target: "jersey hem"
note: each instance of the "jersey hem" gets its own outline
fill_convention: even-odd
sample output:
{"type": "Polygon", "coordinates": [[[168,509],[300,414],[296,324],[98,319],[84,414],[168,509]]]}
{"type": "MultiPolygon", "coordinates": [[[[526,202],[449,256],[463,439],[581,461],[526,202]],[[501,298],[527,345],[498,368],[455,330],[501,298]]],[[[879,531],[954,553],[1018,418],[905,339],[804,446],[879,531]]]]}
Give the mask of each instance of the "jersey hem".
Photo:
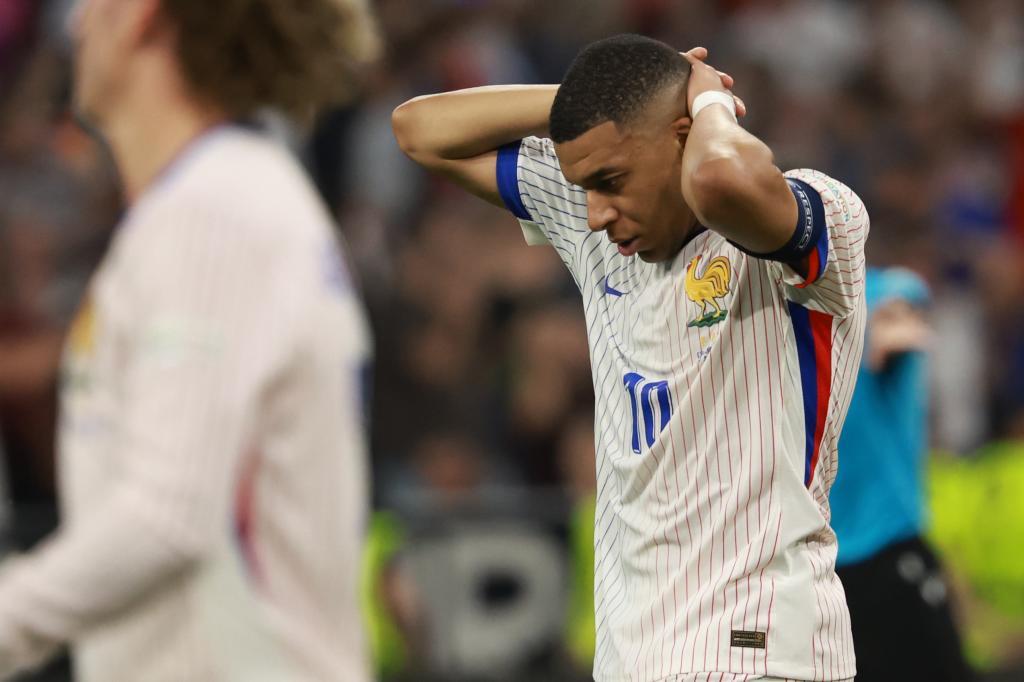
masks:
{"type": "MultiPolygon", "coordinates": [[[[834,676],[824,677],[817,676],[813,669],[804,669],[783,673],[771,670],[767,672],[740,672],[725,670],[705,670],[674,674],[649,680],[645,682],[689,682],[701,676],[706,676],[715,674],[732,676],[737,679],[727,682],[741,682],[745,680],[752,682],[765,679],[771,679],[792,680],[796,682],[848,682],[855,678],[856,670],[854,666],[852,669],[844,669],[837,672],[834,676]]],[[[629,676],[621,677],[593,675],[595,682],[636,682],[629,676]]]]}

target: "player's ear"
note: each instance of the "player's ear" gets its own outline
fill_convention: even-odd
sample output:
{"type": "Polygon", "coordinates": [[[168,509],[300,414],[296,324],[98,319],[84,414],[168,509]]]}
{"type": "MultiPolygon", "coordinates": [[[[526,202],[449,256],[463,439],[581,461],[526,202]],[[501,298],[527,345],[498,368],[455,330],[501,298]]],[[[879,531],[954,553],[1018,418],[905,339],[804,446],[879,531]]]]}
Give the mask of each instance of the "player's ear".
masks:
{"type": "Polygon", "coordinates": [[[685,140],[689,133],[692,125],[691,117],[683,115],[671,123],[671,128],[675,137],[681,146],[685,144],[685,140]]]}

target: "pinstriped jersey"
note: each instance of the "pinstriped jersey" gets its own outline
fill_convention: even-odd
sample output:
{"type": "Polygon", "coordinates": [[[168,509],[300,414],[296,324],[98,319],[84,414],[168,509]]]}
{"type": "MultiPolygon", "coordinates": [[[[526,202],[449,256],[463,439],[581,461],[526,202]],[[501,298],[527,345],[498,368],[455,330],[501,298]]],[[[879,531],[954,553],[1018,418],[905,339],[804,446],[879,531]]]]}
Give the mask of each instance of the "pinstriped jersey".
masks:
{"type": "Polygon", "coordinates": [[[65,527],[44,549],[6,567],[0,575],[0,676],[39,660],[60,643],[74,641],[76,678],[87,682],[152,681],[369,680],[357,599],[358,568],[367,496],[360,393],[370,343],[361,305],[349,280],[327,212],[298,164],[274,144],[252,132],[225,126],[194,143],[127,213],[74,326],[65,355],[59,450],[65,527]]]}
{"type": "Polygon", "coordinates": [[[654,264],[621,255],[604,234],[587,229],[586,191],[565,181],[550,140],[527,138],[498,152],[498,184],[504,201],[521,221],[528,243],[551,243],[574,277],[583,298],[596,399],[595,430],[598,483],[595,534],[596,681],[749,680],[762,676],[815,680],[841,680],[854,677],[855,663],[844,591],[834,571],[836,538],[829,526],[828,492],[837,471],[837,443],[860,361],[865,320],[863,247],[870,225],[863,204],[849,188],[817,171],[799,170],[785,174],[807,220],[821,227],[805,278],[785,264],[749,256],[715,232],[697,229],[672,261],[654,264]]]}

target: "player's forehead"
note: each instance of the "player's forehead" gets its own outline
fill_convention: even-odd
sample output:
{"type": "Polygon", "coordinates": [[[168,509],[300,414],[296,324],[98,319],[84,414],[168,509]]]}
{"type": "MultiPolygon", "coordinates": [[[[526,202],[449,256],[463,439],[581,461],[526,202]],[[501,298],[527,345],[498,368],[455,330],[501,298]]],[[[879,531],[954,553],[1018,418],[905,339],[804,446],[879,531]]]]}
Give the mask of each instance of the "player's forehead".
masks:
{"type": "Polygon", "coordinates": [[[633,137],[628,130],[611,121],[606,121],[592,128],[573,140],[555,144],[555,149],[563,173],[569,182],[585,187],[600,175],[625,170],[629,163],[634,142],[633,137]]]}

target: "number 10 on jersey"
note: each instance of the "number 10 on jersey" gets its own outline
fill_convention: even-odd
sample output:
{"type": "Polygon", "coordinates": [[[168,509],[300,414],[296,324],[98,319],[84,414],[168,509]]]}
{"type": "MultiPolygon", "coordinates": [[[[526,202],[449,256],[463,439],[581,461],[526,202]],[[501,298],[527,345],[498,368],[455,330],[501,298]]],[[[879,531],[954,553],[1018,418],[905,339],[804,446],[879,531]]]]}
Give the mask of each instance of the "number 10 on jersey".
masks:
{"type": "Polygon", "coordinates": [[[651,381],[633,371],[624,375],[624,384],[630,400],[632,423],[631,447],[634,453],[641,454],[641,429],[647,448],[653,446],[657,435],[668,425],[672,412],[672,401],[668,381],[651,381]]]}

